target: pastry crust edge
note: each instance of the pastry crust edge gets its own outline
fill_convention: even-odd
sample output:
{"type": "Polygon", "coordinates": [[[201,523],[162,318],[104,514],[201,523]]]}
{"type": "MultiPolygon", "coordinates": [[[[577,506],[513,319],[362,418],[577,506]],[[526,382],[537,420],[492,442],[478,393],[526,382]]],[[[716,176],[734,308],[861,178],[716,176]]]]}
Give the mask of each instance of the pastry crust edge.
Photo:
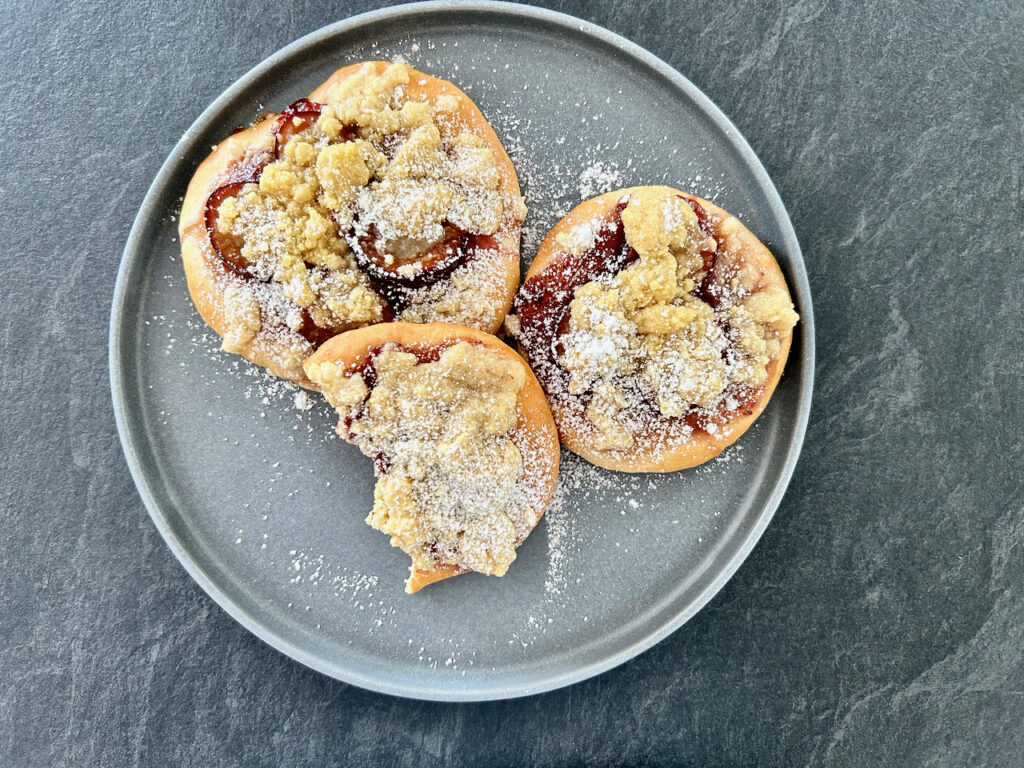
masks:
{"type": "MultiPolygon", "coordinates": [[[[589,433],[572,428],[571,419],[556,419],[562,443],[565,447],[597,466],[617,471],[666,473],[697,466],[715,457],[741,437],[765,409],[780,380],[791,347],[793,331],[779,337],[780,353],[767,364],[768,378],[750,414],[727,422],[716,437],[700,429],[686,440],[674,445],[666,445],[658,439],[658,425],[636,435],[633,449],[602,451],[589,447],[589,433]]],[[[782,288],[792,300],[785,278],[775,258],[764,244],[736,217],[708,200],[670,187],[657,185],[652,187],[630,187],[609,192],[582,202],[553,227],[545,237],[524,278],[525,282],[553,263],[564,250],[556,241],[558,236],[585,222],[610,214],[622,197],[638,189],[664,189],[699,203],[713,218],[714,235],[720,246],[742,253],[743,259],[758,266],[759,277],[753,292],[772,286],[782,288]]],[[[558,403],[551,403],[552,411],[557,415],[558,403]]]]}

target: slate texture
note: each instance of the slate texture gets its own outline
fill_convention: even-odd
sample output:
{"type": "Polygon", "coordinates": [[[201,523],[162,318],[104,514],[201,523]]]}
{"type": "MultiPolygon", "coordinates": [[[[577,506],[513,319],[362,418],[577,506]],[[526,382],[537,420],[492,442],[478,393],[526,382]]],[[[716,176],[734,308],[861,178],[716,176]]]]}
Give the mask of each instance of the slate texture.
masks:
{"type": "Polygon", "coordinates": [[[213,604],[180,568],[147,517],[127,471],[115,432],[107,378],[107,316],[121,249],[139,202],[165,156],[195,116],[238,76],[284,44],[331,21],[383,4],[250,2],[229,11],[215,3],[130,1],[119,5],[0,3],[0,278],[2,285],[0,444],[4,470],[0,505],[0,764],[13,766],[626,765],[1024,765],[1024,499],[1021,482],[1024,375],[1024,181],[1024,7],[1020,3],[738,2],[728,4],[624,1],[543,3],[609,27],[655,52],[704,89],[746,136],[780,189],[802,244],[815,298],[819,353],[815,401],[803,457],[773,524],[739,573],[699,615],[657,647],[610,673],[558,692],[499,704],[451,705],[405,701],[355,689],[309,671],[260,643],[213,604]]]}

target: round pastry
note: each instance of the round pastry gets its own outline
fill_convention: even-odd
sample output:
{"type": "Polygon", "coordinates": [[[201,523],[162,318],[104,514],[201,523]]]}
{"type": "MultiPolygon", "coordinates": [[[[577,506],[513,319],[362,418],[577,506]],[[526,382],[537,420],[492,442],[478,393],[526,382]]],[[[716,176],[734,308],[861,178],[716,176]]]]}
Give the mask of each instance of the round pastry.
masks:
{"type": "Polygon", "coordinates": [[[223,338],[223,347],[303,386],[310,386],[301,362],[328,338],[346,330],[395,319],[412,322],[445,321],[495,332],[501,326],[519,283],[519,238],[525,210],[514,169],[497,136],[475,104],[454,85],[399,64],[371,62],[341,68],[309,96],[222,141],[195,171],[183,202],[179,230],[188,288],[203,319],[223,338]]]}
{"type": "Polygon", "coordinates": [[[708,201],[667,187],[652,186],[613,191],[580,204],[545,237],[506,322],[545,390],[564,446],[601,467],[630,472],[669,472],[703,463],[734,442],[764,409],[783,371],[797,317],[781,270],[770,252],[738,219],[708,201]]]}
{"type": "Polygon", "coordinates": [[[374,506],[365,522],[391,536],[391,543],[409,554],[413,562],[405,590],[411,594],[430,583],[471,570],[502,577],[515,557],[517,548],[538,522],[550,500],[557,478],[560,451],[557,432],[541,386],[520,355],[495,337],[473,329],[442,323],[416,324],[396,322],[360,328],[332,338],[305,362],[305,372],[340,414],[338,432],[373,459],[377,479],[374,506]]]}

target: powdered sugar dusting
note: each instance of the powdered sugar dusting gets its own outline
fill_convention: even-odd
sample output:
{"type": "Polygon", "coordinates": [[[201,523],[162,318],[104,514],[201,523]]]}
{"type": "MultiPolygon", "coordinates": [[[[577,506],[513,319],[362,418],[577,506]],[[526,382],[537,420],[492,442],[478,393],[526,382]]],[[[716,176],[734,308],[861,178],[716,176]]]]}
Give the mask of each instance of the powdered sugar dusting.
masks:
{"type": "MultiPolygon", "coordinates": [[[[154,433],[176,433],[180,425],[197,421],[205,432],[174,444],[178,455],[197,462],[189,452],[192,440],[229,471],[239,503],[210,511],[205,531],[212,548],[227,545],[231,567],[258,575],[261,594],[272,593],[277,601],[270,606],[304,630],[366,653],[378,648],[390,658],[446,674],[486,676],[509,651],[529,660],[550,647],[585,641],[609,617],[599,612],[622,604],[615,570],[631,560],[657,570],[675,549],[662,543],[675,538],[699,554],[718,530],[717,510],[731,488],[722,480],[724,468],[743,469],[761,461],[740,444],[698,470],[669,476],[625,475],[600,469],[565,451],[556,496],[507,576],[500,580],[473,574],[436,585],[415,598],[401,595],[401,570],[408,560],[361,522],[372,505],[372,464],[332,433],[336,415],[320,396],[270,376],[261,369],[220,350],[220,342],[191,309],[177,262],[167,280],[179,301],[150,314],[144,322],[149,354],[165,361],[161,374],[178,377],[176,387],[154,379],[146,382],[154,433]],[[479,599],[495,601],[516,596],[482,623],[459,610],[479,599]],[[433,605],[456,605],[452,613],[430,613],[433,605]],[[207,452],[208,442],[223,448],[207,452]],[[252,464],[261,470],[254,482],[252,464]]],[[[530,210],[522,235],[522,257],[528,265],[545,233],[585,196],[639,183],[667,183],[714,200],[722,190],[723,176],[709,172],[703,147],[687,147],[689,177],[679,176],[680,138],[638,143],[628,100],[611,88],[607,98],[567,97],[558,72],[545,72],[526,88],[506,65],[494,64],[516,40],[496,42],[462,58],[452,42],[418,37],[393,46],[368,45],[366,58],[393,59],[402,53],[412,66],[454,81],[476,100],[511,154],[530,210]]],[[[687,561],[672,564],[682,573],[693,565],[687,561]]]]}
{"type": "Polygon", "coordinates": [[[580,173],[578,191],[581,199],[587,199],[623,186],[622,176],[618,169],[617,164],[611,162],[597,161],[586,168],[580,173]]]}

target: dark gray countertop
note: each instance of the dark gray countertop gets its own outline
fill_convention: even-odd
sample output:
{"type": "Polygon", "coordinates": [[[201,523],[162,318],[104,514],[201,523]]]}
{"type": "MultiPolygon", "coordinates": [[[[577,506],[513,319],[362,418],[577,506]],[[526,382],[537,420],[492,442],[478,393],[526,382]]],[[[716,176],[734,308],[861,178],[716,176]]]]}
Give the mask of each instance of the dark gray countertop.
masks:
{"type": "Polygon", "coordinates": [[[322,25],[383,3],[247,3],[240,19],[211,3],[134,2],[114,6],[7,5],[0,35],[0,68],[5,74],[0,115],[0,272],[3,282],[0,445],[6,470],[0,500],[0,763],[13,766],[230,765],[692,765],[1024,765],[1024,508],[1022,439],[1024,60],[1024,5],[1002,2],[924,6],[852,2],[694,4],[673,2],[543,3],[618,31],[667,60],[707,93],[741,129],[774,178],[801,240],[815,297],[819,353],[815,401],[803,457],[773,524],[739,573],[699,615],[654,649],[598,678],[544,696],[482,705],[445,705],[388,698],[324,678],[266,647],[214,605],[176,562],[145,513],[121,455],[107,387],[107,321],[116,268],[135,211],[164,157],[196,115],[239,75],[284,44],[322,25]]]}

